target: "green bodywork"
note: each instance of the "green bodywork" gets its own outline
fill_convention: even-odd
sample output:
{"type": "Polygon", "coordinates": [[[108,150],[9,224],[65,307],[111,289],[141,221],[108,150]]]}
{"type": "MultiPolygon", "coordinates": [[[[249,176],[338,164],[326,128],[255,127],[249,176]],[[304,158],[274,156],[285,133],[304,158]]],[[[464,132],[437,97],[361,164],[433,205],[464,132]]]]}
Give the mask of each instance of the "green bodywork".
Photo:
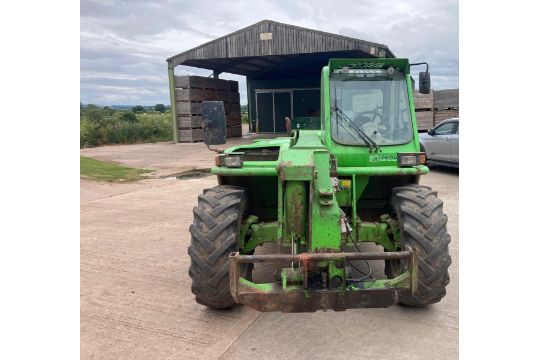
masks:
{"type": "MultiPolygon", "coordinates": [[[[276,243],[284,248],[285,253],[339,252],[360,242],[372,242],[382,246],[387,252],[400,250],[398,225],[396,219],[392,218],[389,204],[392,188],[417,183],[420,175],[427,174],[428,168],[423,165],[398,167],[397,153],[412,153],[420,151],[413,98],[413,91],[408,59],[333,59],[321,71],[321,106],[320,129],[314,129],[313,118],[305,118],[294,121],[291,136],[257,140],[251,144],[232,147],[224,151],[226,155],[241,153],[245,158],[240,168],[217,166],[211,170],[218,178],[220,184],[241,186],[247,189],[249,204],[240,234],[239,245],[239,254],[251,254],[257,246],[270,242],[276,243]],[[412,137],[407,143],[396,145],[381,145],[375,153],[367,146],[355,146],[338,144],[331,136],[331,99],[330,76],[333,70],[367,61],[381,64],[386,68],[390,66],[405,74],[409,109],[412,126],[412,137]],[[350,235],[343,232],[343,213],[351,229],[350,235]],[[337,188],[335,182],[336,177],[339,182],[337,188]]],[[[386,288],[390,286],[410,288],[415,269],[410,269],[395,279],[368,280],[359,284],[347,285],[343,282],[342,291],[359,291],[363,289],[386,288]]],[[[338,261],[323,261],[318,264],[319,271],[327,273],[329,281],[334,277],[347,278],[346,267],[338,261]]],[[[298,289],[300,276],[294,265],[282,270],[281,285],[283,290],[298,289]]],[[[241,285],[260,291],[271,290],[276,284],[257,284],[242,278],[241,285]]]]}

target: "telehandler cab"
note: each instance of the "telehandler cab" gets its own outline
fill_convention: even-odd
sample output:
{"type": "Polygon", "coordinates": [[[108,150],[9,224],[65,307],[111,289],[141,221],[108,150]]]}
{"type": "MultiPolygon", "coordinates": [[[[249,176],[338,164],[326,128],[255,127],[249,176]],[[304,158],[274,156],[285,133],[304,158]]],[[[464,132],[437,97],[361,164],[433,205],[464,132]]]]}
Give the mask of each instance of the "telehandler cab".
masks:
{"type": "MultiPolygon", "coordinates": [[[[262,311],[305,312],[330,309],[337,310],[367,307],[387,307],[399,302],[411,306],[425,306],[440,301],[449,282],[448,268],[451,262],[448,248],[450,237],[446,229],[447,217],[443,212],[443,203],[431,188],[419,184],[420,175],[428,174],[424,153],[420,153],[413,98],[414,84],[410,74],[410,65],[407,59],[331,59],[321,72],[320,130],[292,129],[290,136],[255,140],[252,144],[232,147],[218,153],[212,173],[217,175],[219,186],[205,190],[199,197],[190,231],[192,238],[188,252],[191,258],[189,273],[196,301],[209,307],[223,309],[241,303],[262,311]],[[251,275],[255,263],[276,263],[275,281],[266,283],[254,282],[251,275]],[[386,278],[375,278],[371,270],[358,271],[358,260],[367,261],[384,260],[386,278]],[[256,254],[255,250],[265,243],[276,243],[280,250],[278,254],[256,254]],[[371,242],[383,247],[382,252],[361,252],[359,244],[365,242],[371,242]]],[[[222,102],[211,101],[201,104],[206,146],[225,144],[225,115],[222,102]]],[[[427,68],[419,77],[419,87],[422,94],[430,91],[430,76],[427,68]]]]}

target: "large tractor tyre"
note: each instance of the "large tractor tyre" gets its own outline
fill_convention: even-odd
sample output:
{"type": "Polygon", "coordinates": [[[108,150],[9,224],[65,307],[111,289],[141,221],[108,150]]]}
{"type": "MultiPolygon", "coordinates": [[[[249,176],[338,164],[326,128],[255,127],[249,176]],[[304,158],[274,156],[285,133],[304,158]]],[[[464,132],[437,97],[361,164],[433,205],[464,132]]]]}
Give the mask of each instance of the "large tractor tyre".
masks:
{"type": "MultiPolygon", "coordinates": [[[[247,203],[245,190],[239,187],[229,186],[217,186],[213,188],[204,190],[203,194],[198,196],[198,206],[193,209],[194,221],[189,229],[191,234],[191,245],[187,251],[192,261],[189,270],[189,275],[192,279],[192,292],[195,296],[198,303],[217,309],[224,309],[232,307],[235,303],[230,293],[228,257],[231,252],[238,251],[238,244],[241,222],[247,203]]],[[[245,266],[241,271],[241,276],[250,278],[251,267],[245,266]]]]}
{"type": "MultiPolygon", "coordinates": [[[[404,186],[393,189],[392,204],[398,219],[400,232],[401,249],[413,248],[419,250],[418,273],[418,286],[416,292],[412,295],[399,299],[401,304],[418,307],[426,306],[440,301],[446,294],[446,286],[449,282],[449,276],[448,269],[451,263],[451,258],[449,254],[449,248],[450,236],[446,229],[447,217],[443,212],[443,201],[437,198],[437,193],[428,187],[419,185],[404,186]]],[[[385,271],[388,278],[393,278],[406,270],[406,261],[393,260],[386,262],[385,271]]]]}

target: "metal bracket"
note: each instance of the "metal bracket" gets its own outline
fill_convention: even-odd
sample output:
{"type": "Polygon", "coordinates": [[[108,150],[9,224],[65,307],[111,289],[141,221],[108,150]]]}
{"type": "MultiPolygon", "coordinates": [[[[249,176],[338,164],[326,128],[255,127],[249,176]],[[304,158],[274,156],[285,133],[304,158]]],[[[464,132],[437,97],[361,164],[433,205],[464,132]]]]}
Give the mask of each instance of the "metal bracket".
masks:
{"type": "Polygon", "coordinates": [[[252,307],[260,311],[304,312],[324,309],[344,310],[348,308],[377,307],[387,307],[396,303],[401,295],[411,294],[417,289],[418,255],[417,250],[410,249],[405,251],[395,252],[360,253],[314,253],[290,254],[256,255],[241,255],[237,252],[231,253],[229,257],[230,291],[235,301],[252,307]],[[308,279],[312,263],[327,261],[360,260],[399,260],[408,259],[408,270],[397,278],[361,282],[358,287],[353,288],[349,286],[339,289],[310,289],[308,279]],[[301,267],[290,277],[295,279],[291,285],[286,279],[284,284],[272,283],[258,284],[240,277],[238,268],[240,264],[260,262],[297,262],[301,267]]]}

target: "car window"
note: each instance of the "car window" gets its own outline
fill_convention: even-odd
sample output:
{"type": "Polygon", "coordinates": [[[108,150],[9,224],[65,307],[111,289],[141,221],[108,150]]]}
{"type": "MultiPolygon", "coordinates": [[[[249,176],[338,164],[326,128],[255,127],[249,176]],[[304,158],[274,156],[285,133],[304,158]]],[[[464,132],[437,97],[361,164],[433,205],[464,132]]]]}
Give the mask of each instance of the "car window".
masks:
{"type": "Polygon", "coordinates": [[[449,135],[453,133],[454,124],[456,124],[453,122],[449,122],[441,125],[435,129],[435,135],[449,135]]]}
{"type": "Polygon", "coordinates": [[[454,134],[459,134],[459,122],[457,122],[455,127],[454,134]]]}

